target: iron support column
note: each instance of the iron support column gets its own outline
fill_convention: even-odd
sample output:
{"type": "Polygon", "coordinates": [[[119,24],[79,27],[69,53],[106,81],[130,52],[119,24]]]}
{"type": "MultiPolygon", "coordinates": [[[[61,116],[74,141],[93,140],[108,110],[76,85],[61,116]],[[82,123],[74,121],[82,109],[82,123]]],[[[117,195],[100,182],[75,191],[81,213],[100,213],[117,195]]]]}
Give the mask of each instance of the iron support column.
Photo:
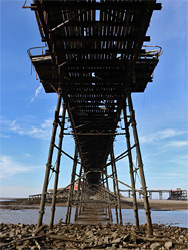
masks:
{"type": "Polygon", "coordinates": [[[52,229],[54,221],[55,209],[56,196],[58,183],[59,173],[61,157],[61,151],[63,138],[64,128],[65,121],[66,107],[64,102],[63,104],[62,119],[60,132],[59,135],[58,151],[56,167],[55,172],[54,188],[53,191],[52,204],[51,213],[50,224],[49,228],[52,229]]]}
{"type": "Polygon", "coordinates": [[[142,188],[143,192],[144,203],[146,218],[147,222],[148,232],[149,235],[153,235],[152,223],[150,213],[150,209],[147,194],[147,190],[145,178],[144,174],[142,158],[141,153],[138,136],[136,122],[135,117],[135,113],[133,109],[132,99],[130,93],[128,96],[128,101],[129,109],[131,120],[131,124],[132,126],[134,139],[136,147],[136,152],[138,164],[141,181],[142,188]]]}
{"type": "Polygon", "coordinates": [[[61,99],[62,99],[61,95],[61,91],[59,91],[58,96],[58,98],[55,113],[51,138],[49,150],[47,163],[46,164],[46,169],[44,181],[43,186],[41,201],[40,206],[39,214],[38,219],[37,228],[41,226],[42,224],[42,223],[44,212],[45,203],[47,190],[49,179],[49,177],[52,161],[53,152],[54,148],[54,144],[57,130],[59,114],[61,103],[61,99]]]}
{"type": "Polygon", "coordinates": [[[162,191],[160,191],[159,194],[159,199],[162,200],[162,191]]]}
{"type": "MultiPolygon", "coordinates": [[[[130,150],[128,151],[129,167],[131,182],[132,189],[133,201],[133,207],[135,219],[135,225],[138,230],[139,228],[139,221],[138,210],[136,196],[135,187],[135,183],[133,167],[132,154],[130,149],[131,147],[130,139],[129,126],[128,122],[127,115],[126,107],[125,106],[123,110],[124,116],[124,120],[126,135],[127,150],[130,150]]],[[[130,196],[130,190],[129,192],[129,198],[130,196]]],[[[126,105],[126,102],[125,103],[126,105]]]]}
{"type": "Polygon", "coordinates": [[[115,178],[113,166],[113,162],[111,165],[112,169],[113,184],[113,186],[114,194],[116,198],[115,212],[116,214],[116,223],[119,224],[118,212],[117,207],[118,207],[117,202],[118,202],[116,188],[116,183],[114,178],[115,178]]]}
{"type": "Polygon", "coordinates": [[[117,179],[118,181],[117,172],[116,165],[114,161],[114,151],[112,146],[111,155],[111,159],[114,173],[116,181],[117,197],[118,201],[119,217],[119,222],[121,226],[123,223],[121,210],[120,195],[119,189],[119,185],[117,179]]]}
{"type": "Polygon", "coordinates": [[[83,179],[83,185],[81,191],[80,200],[81,202],[79,206],[79,215],[81,215],[83,206],[82,200],[83,202],[83,195],[85,187],[84,178],[83,179]]]}
{"type": "Polygon", "coordinates": [[[72,171],[71,182],[70,191],[69,189],[68,203],[66,217],[65,224],[70,223],[71,213],[72,203],[73,197],[74,187],[74,183],[76,171],[77,163],[78,150],[78,146],[76,142],[75,143],[75,148],[74,159],[72,171]]]}
{"type": "MultiPolygon", "coordinates": [[[[81,179],[79,179],[78,185],[77,196],[76,200],[78,201],[80,195],[81,183],[81,179]]],[[[76,221],[78,216],[78,205],[76,205],[75,214],[74,221],[76,221]]],[[[79,177],[81,177],[82,173],[82,165],[80,168],[79,177]]]]}
{"type": "Polygon", "coordinates": [[[86,186],[86,181],[85,176],[82,178],[83,182],[81,191],[80,200],[81,202],[79,206],[79,215],[81,215],[81,214],[84,210],[84,204],[83,206],[84,202],[83,204],[84,198],[84,194],[86,186]]]}
{"type": "Polygon", "coordinates": [[[110,200],[109,190],[109,186],[107,174],[107,168],[105,168],[106,180],[106,187],[108,192],[107,196],[108,200],[108,204],[109,218],[112,223],[113,221],[111,209],[110,200]]]}
{"type": "MultiPolygon", "coordinates": [[[[106,198],[105,185],[104,181],[105,177],[104,179],[104,174],[102,174],[102,185],[104,189],[104,197],[103,195],[105,203],[106,204],[106,198]]],[[[107,216],[109,211],[109,210],[107,206],[105,205],[105,212],[107,216]]]]}

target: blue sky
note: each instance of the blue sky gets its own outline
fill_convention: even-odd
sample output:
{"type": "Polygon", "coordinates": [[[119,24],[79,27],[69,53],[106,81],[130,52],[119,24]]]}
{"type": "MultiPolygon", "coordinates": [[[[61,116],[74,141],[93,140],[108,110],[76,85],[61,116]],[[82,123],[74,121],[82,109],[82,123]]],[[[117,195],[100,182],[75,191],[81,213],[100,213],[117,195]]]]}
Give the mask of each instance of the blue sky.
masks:
{"type": "MultiPolygon", "coordinates": [[[[1,0],[1,95],[1,108],[0,115],[1,119],[0,136],[1,140],[0,177],[1,197],[26,197],[30,194],[41,193],[44,176],[54,112],[57,98],[56,94],[46,94],[37,79],[33,68],[31,76],[31,63],[27,54],[28,48],[42,45],[34,13],[28,9],[22,9],[23,1],[1,0]]],[[[160,62],[155,70],[153,83],[149,83],[145,93],[132,95],[135,109],[147,183],[148,189],[173,189],[177,188],[188,189],[188,113],[187,84],[188,32],[187,28],[188,4],[186,0],[162,0],[163,10],[154,12],[148,33],[151,37],[150,45],[160,45],[164,51],[160,58],[160,62]]],[[[72,162],[63,155],[60,176],[60,187],[69,185],[72,162]]],[[[120,180],[130,184],[127,158],[118,163],[118,172],[120,180]]],[[[73,156],[74,146],[74,140],[68,136],[64,138],[63,149],[73,156]]],[[[125,140],[124,136],[119,136],[115,143],[115,154],[125,151],[125,140]]],[[[52,177],[49,188],[54,182],[52,177]]],[[[140,188],[140,184],[137,179],[137,187],[140,188]]]]}

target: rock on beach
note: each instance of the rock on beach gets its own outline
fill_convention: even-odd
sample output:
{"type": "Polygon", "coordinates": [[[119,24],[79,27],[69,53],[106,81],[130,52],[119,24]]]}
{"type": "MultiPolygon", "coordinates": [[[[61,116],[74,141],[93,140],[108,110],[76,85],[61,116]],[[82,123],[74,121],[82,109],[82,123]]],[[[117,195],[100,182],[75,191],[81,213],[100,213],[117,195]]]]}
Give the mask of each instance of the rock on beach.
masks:
{"type": "Polygon", "coordinates": [[[43,225],[36,231],[36,225],[14,224],[0,224],[0,249],[4,250],[7,249],[36,249],[90,249],[103,249],[112,250],[119,249],[123,250],[134,249],[140,250],[145,249],[157,250],[180,249],[188,249],[188,229],[184,228],[175,227],[153,224],[154,234],[151,238],[147,234],[147,225],[141,225],[138,231],[135,226],[129,225],[120,225],[112,224],[100,225],[102,224],[94,225],[84,225],[76,224],[62,225],[61,222],[53,226],[55,227],[51,231],[47,225],[43,225]]]}

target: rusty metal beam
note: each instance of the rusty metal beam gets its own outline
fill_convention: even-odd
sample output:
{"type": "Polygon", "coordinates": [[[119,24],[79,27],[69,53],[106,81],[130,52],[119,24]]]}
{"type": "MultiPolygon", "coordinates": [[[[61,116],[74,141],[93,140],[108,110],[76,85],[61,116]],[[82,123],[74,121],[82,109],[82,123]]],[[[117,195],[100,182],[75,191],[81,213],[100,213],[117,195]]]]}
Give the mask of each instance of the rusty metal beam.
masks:
{"type": "Polygon", "coordinates": [[[139,140],[136,123],[135,114],[133,107],[131,95],[129,93],[128,98],[129,111],[130,113],[131,119],[130,119],[133,131],[133,134],[136,147],[136,153],[137,157],[138,165],[141,181],[142,188],[143,190],[144,204],[145,212],[146,216],[148,233],[149,235],[153,235],[152,221],[151,220],[149,203],[148,200],[146,183],[145,178],[143,167],[143,165],[141,153],[139,142],[139,140]]]}
{"type": "Polygon", "coordinates": [[[56,108],[54,119],[53,127],[50,144],[48,156],[48,159],[46,165],[45,179],[44,180],[42,194],[41,200],[39,213],[37,227],[38,229],[42,224],[42,223],[44,212],[45,203],[46,197],[47,189],[49,182],[49,176],[52,163],[53,152],[54,148],[54,144],[57,130],[58,124],[57,118],[59,115],[60,107],[62,98],[61,96],[61,92],[59,89],[59,93],[56,108]]]}
{"type": "Polygon", "coordinates": [[[66,107],[64,103],[63,102],[63,107],[61,127],[59,135],[58,153],[57,157],[57,161],[56,165],[55,174],[54,186],[52,200],[51,215],[49,228],[52,229],[54,221],[55,211],[56,196],[58,183],[60,167],[61,155],[61,151],[63,139],[63,134],[64,130],[65,120],[66,107]]]}

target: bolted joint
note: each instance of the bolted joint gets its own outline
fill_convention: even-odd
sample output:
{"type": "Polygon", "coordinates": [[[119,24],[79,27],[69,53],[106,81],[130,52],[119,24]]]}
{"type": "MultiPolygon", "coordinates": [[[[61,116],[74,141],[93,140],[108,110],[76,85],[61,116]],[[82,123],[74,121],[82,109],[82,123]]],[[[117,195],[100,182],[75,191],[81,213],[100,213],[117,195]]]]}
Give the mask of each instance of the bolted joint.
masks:
{"type": "Polygon", "coordinates": [[[43,215],[44,213],[44,211],[39,211],[39,214],[43,215]]]}
{"type": "Polygon", "coordinates": [[[46,167],[51,168],[51,164],[47,163],[46,166],[46,167]]]}
{"type": "Polygon", "coordinates": [[[131,121],[131,126],[137,125],[136,121],[134,120],[131,121]]]}
{"type": "Polygon", "coordinates": [[[58,125],[58,121],[57,123],[54,119],[53,126],[57,126],[58,125]]]}
{"type": "Polygon", "coordinates": [[[143,168],[144,165],[143,164],[139,164],[137,169],[143,168]]]}
{"type": "Polygon", "coordinates": [[[152,214],[151,213],[150,210],[145,210],[145,214],[148,215],[152,214]]]}
{"type": "Polygon", "coordinates": [[[60,132],[59,135],[60,138],[63,138],[64,137],[62,132],[60,132]]]}

